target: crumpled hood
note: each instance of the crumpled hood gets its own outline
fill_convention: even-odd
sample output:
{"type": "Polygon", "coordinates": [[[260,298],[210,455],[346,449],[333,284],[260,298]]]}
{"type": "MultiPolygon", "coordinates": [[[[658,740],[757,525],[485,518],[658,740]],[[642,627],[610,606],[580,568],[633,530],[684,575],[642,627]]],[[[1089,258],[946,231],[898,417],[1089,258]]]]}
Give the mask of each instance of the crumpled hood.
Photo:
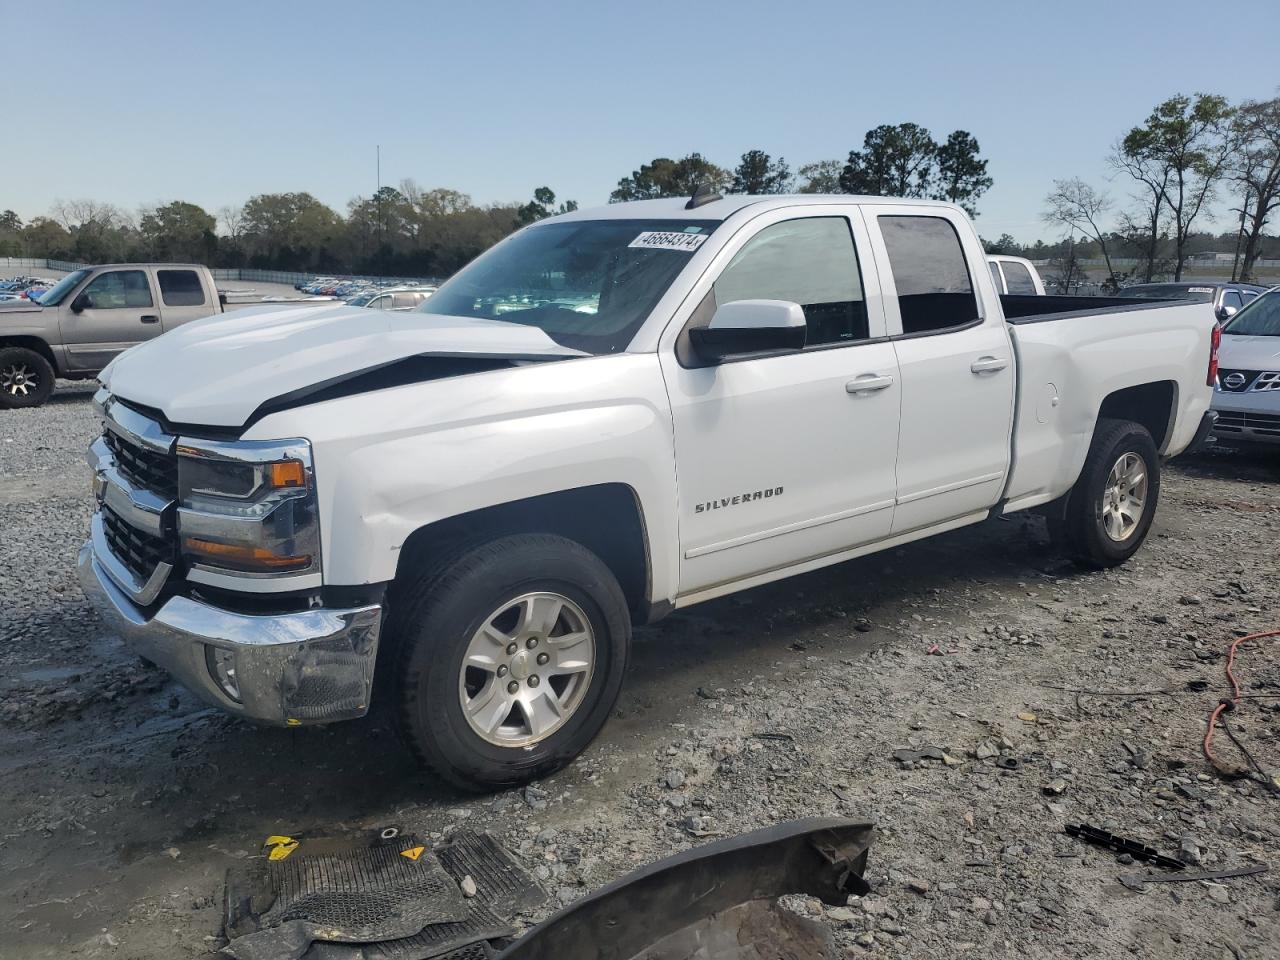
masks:
{"type": "Polygon", "coordinates": [[[451,356],[526,359],[559,358],[586,355],[556,343],[538,328],[513,323],[417,313],[393,313],[339,304],[316,307],[247,307],[192,322],[123,352],[98,377],[116,396],[159,410],[173,423],[215,426],[242,426],[264,402],[416,356],[451,356]]]}
{"type": "Polygon", "coordinates": [[[1261,370],[1280,370],[1280,337],[1270,336],[1236,336],[1224,334],[1219,351],[1219,366],[1228,369],[1261,370]]]}

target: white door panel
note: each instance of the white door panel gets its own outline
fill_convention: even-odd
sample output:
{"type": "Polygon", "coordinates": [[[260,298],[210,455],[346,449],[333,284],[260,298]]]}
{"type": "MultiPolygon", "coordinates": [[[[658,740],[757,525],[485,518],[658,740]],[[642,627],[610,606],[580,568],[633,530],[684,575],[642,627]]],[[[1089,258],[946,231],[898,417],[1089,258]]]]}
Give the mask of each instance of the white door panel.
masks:
{"type": "Polygon", "coordinates": [[[725,364],[717,368],[683,369],[671,357],[665,364],[675,429],[683,547],[681,593],[726,581],[888,536],[893,518],[899,394],[894,386],[851,393],[847,386],[861,377],[897,380],[897,363],[890,343],[870,343],[725,364]]]}

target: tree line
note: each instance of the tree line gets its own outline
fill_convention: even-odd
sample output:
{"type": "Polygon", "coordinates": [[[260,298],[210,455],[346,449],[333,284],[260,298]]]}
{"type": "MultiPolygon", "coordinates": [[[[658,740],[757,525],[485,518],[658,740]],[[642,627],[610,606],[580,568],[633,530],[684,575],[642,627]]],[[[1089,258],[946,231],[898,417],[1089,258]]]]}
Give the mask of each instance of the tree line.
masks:
{"type": "Polygon", "coordinates": [[[1258,259],[1276,255],[1277,243],[1264,232],[1280,202],[1280,97],[1232,104],[1223,96],[1202,93],[1191,96],[1178,94],[1158,104],[1144,121],[1134,126],[1114,143],[1107,157],[1113,178],[1128,194],[1119,201],[1109,192],[1077,177],[1055,180],[1041,219],[1065,231],[1061,266],[1072,269],[1081,255],[1076,238],[1088,243],[1106,266],[1106,284],[1114,288],[1130,279],[1147,282],[1164,275],[1181,281],[1189,258],[1197,252],[1195,224],[1205,220],[1214,202],[1225,198],[1236,228],[1218,237],[1216,252],[1233,253],[1232,279],[1255,280],[1258,259]],[[1134,270],[1119,271],[1114,260],[1136,258],[1139,264],[1134,270]]]}

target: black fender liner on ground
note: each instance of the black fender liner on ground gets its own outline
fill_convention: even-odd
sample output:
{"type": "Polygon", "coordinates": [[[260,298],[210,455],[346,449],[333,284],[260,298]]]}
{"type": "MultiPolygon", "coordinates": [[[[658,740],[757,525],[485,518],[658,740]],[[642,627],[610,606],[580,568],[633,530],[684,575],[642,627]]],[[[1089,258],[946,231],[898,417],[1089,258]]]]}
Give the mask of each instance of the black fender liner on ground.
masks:
{"type": "MultiPolygon", "coordinates": [[[[834,905],[844,905],[849,894],[860,895],[870,891],[863,877],[873,824],[840,818],[813,818],[766,828],[685,851],[642,868],[557,912],[498,955],[501,960],[623,960],[644,953],[663,939],[694,925],[714,926],[717,916],[739,905],[775,899],[786,894],[807,894],[834,905]]],[[[659,954],[673,957],[684,951],[678,950],[659,954]]]]}

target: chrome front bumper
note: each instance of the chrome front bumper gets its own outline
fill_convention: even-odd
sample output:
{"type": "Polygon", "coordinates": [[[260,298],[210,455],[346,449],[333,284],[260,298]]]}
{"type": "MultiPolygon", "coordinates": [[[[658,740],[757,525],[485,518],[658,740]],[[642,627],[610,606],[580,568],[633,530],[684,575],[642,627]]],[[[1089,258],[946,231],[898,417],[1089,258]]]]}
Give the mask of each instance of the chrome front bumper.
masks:
{"type": "Polygon", "coordinates": [[[365,715],[370,701],[383,607],[377,604],[347,609],[322,608],[278,615],[251,615],[231,612],[185,596],[170,597],[150,616],[132,602],[110,574],[111,554],[99,557],[92,540],[82,547],[78,560],[79,577],[86,596],[133,650],[160,666],[208,703],[245,718],[282,726],[326,723],[365,715]],[[212,649],[232,652],[240,699],[232,699],[216,681],[211,666],[212,649]]]}

